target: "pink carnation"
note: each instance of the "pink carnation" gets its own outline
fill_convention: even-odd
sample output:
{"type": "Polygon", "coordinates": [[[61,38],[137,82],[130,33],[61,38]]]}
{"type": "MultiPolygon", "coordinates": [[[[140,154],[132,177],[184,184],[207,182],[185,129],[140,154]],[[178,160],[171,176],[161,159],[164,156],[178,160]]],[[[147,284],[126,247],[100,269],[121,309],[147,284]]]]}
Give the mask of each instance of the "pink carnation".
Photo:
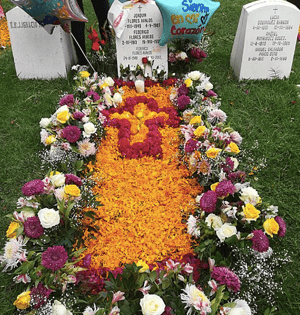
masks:
{"type": "Polygon", "coordinates": [[[241,284],[239,279],[237,275],[229,269],[226,267],[214,267],[211,273],[211,277],[216,280],[219,284],[224,285],[226,285],[229,290],[233,290],[236,294],[240,289],[241,284]]]}
{"type": "Polygon", "coordinates": [[[268,238],[262,230],[254,230],[253,232],[252,230],[253,237],[251,238],[252,244],[253,242],[252,247],[255,251],[262,252],[266,252],[269,248],[269,240],[268,238]]]}
{"type": "Polygon", "coordinates": [[[216,207],[217,199],[217,195],[215,191],[209,190],[203,194],[200,200],[200,206],[202,210],[208,213],[211,213],[215,211],[216,207]]]}
{"type": "Polygon", "coordinates": [[[72,126],[70,125],[63,129],[62,137],[63,137],[70,143],[74,143],[79,140],[81,133],[80,129],[76,126],[72,126]]]}
{"type": "Polygon", "coordinates": [[[38,217],[34,216],[33,217],[29,217],[24,223],[24,232],[26,236],[32,238],[36,239],[43,235],[44,231],[43,227],[42,226],[38,217]]]}
{"type": "Polygon", "coordinates": [[[45,192],[44,189],[44,183],[43,181],[39,179],[35,179],[26,183],[22,188],[22,193],[26,196],[31,196],[43,194],[45,192]]]}
{"type": "Polygon", "coordinates": [[[59,245],[59,246],[48,247],[48,248],[42,255],[42,259],[41,263],[45,268],[50,269],[54,272],[60,269],[64,266],[68,259],[68,255],[66,251],[63,246],[59,245]]]}

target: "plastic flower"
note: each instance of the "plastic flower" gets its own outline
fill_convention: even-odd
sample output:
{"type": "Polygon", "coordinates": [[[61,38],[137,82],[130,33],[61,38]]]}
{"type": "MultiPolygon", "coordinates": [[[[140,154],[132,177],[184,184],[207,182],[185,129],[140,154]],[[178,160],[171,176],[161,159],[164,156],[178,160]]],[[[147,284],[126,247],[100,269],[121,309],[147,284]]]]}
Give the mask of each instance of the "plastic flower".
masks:
{"type": "Polygon", "coordinates": [[[30,305],[30,291],[25,291],[18,295],[16,301],[14,301],[13,305],[14,305],[19,309],[23,310],[29,307],[30,305]]]}
{"type": "Polygon", "coordinates": [[[263,228],[264,227],[266,233],[272,237],[273,237],[274,234],[278,234],[279,229],[279,225],[276,221],[275,218],[269,218],[271,219],[267,219],[263,224],[263,228]]]}
{"type": "Polygon", "coordinates": [[[34,216],[33,217],[29,217],[24,223],[24,232],[26,236],[32,238],[36,239],[43,235],[44,231],[43,227],[42,226],[38,217],[34,216]]]}
{"type": "Polygon", "coordinates": [[[72,126],[70,125],[68,126],[62,130],[62,137],[66,139],[69,143],[74,143],[78,141],[80,137],[81,133],[80,129],[76,126],[72,126]]]}
{"type": "Polygon", "coordinates": [[[208,213],[211,213],[215,211],[216,207],[217,200],[217,196],[216,192],[209,190],[203,194],[200,200],[200,206],[202,210],[208,213]]]}
{"type": "Polygon", "coordinates": [[[26,196],[33,196],[42,194],[45,192],[44,189],[44,183],[43,181],[39,179],[35,179],[26,183],[22,188],[22,193],[26,196]]]}
{"type": "Polygon", "coordinates": [[[140,300],[140,304],[142,312],[143,315],[160,315],[164,312],[165,308],[165,304],[161,297],[158,296],[154,294],[147,294],[140,300]]]}
{"type": "Polygon", "coordinates": [[[224,285],[226,285],[229,290],[233,290],[236,294],[240,289],[241,284],[239,279],[237,275],[229,269],[226,267],[214,267],[211,273],[211,277],[216,280],[219,284],[224,285]]]}
{"type": "Polygon", "coordinates": [[[278,236],[280,237],[284,237],[286,233],[286,224],[284,220],[280,216],[276,216],[275,219],[276,223],[277,222],[279,226],[278,236]]]}
{"type": "Polygon", "coordinates": [[[48,247],[46,251],[42,253],[42,258],[41,265],[48,269],[50,269],[54,272],[60,269],[64,266],[68,259],[68,255],[66,251],[63,246],[59,245],[58,246],[48,247]]]}
{"type": "Polygon", "coordinates": [[[253,235],[252,239],[251,237],[252,244],[253,242],[252,247],[253,249],[259,252],[264,252],[268,251],[269,247],[269,240],[268,238],[262,230],[254,230],[251,232],[253,235]]]}
{"type": "Polygon", "coordinates": [[[183,291],[186,292],[181,294],[180,295],[182,302],[186,304],[185,308],[189,308],[187,315],[189,315],[193,312],[193,308],[201,312],[200,314],[204,314],[203,315],[207,314],[211,312],[210,303],[209,299],[206,296],[203,291],[199,290],[196,286],[188,283],[183,291]]]}

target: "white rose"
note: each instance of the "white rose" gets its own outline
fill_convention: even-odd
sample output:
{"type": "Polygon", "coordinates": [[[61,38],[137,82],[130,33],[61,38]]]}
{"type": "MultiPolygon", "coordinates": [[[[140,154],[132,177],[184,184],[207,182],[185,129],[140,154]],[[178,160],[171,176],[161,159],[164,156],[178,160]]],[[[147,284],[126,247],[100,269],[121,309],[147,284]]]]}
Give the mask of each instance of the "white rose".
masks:
{"type": "Polygon", "coordinates": [[[104,97],[105,104],[110,107],[111,105],[112,107],[113,101],[113,100],[111,96],[107,93],[105,93],[103,97],[104,97]]]}
{"type": "Polygon", "coordinates": [[[83,126],[84,130],[83,133],[84,137],[89,137],[96,132],[97,129],[96,128],[94,124],[90,122],[86,123],[83,126]]]}
{"type": "Polygon", "coordinates": [[[85,123],[89,122],[89,117],[87,116],[85,116],[81,119],[83,123],[85,123]]]}
{"type": "Polygon", "coordinates": [[[60,222],[60,218],[59,211],[55,211],[54,209],[42,208],[38,213],[38,217],[40,221],[42,226],[45,228],[50,228],[59,224],[60,222]]]}
{"type": "Polygon", "coordinates": [[[143,315],[160,315],[164,312],[165,308],[165,304],[161,297],[158,296],[154,294],[147,294],[140,300],[140,304],[142,311],[143,315]]]}
{"type": "Polygon", "coordinates": [[[245,204],[248,203],[249,203],[255,206],[257,203],[261,202],[261,198],[259,196],[257,191],[251,187],[241,188],[241,194],[240,198],[245,204]]]}
{"type": "Polygon", "coordinates": [[[193,71],[189,73],[188,76],[190,78],[193,80],[199,80],[201,76],[201,72],[199,71],[193,71]]]}
{"type": "Polygon", "coordinates": [[[72,315],[72,313],[66,309],[66,307],[60,302],[56,300],[55,300],[53,304],[52,305],[52,315],[72,315]]]}
{"type": "Polygon", "coordinates": [[[49,118],[42,118],[39,123],[40,127],[44,128],[48,128],[46,127],[51,123],[51,119],[49,118]]]}
{"type": "Polygon", "coordinates": [[[234,164],[233,170],[234,172],[237,168],[239,164],[238,160],[236,158],[230,157],[230,158],[234,164]]]}
{"type": "Polygon", "coordinates": [[[122,102],[122,97],[120,93],[115,93],[113,97],[113,101],[118,104],[122,102]]]}
{"type": "Polygon", "coordinates": [[[184,60],[188,57],[186,53],[185,52],[181,52],[179,55],[180,59],[184,60]]]}
{"type": "Polygon", "coordinates": [[[111,77],[107,77],[106,79],[105,77],[104,83],[105,83],[109,86],[113,86],[114,85],[114,81],[111,77]]]}
{"type": "Polygon", "coordinates": [[[208,226],[208,227],[212,227],[215,230],[219,230],[217,229],[221,228],[222,224],[223,224],[222,219],[218,216],[212,213],[210,213],[205,220],[205,221],[208,226]]]}
{"type": "Polygon", "coordinates": [[[207,82],[204,87],[205,90],[208,91],[213,89],[213,85],[209,82],[207,82]]]}
{"type": "Polygon", "coordinates": [[[236,303],[236,306],[229,311],[228,315],[251,315],[251,310],[246,301],[242,300],[235,300],[234,303],[236,303]]]}
{"type": "Polygon", "coordinates": [[[64,185],[65,183],[65,177],[63,173],[60,173],[58,172],[54,175],[50,176],[51,183],[56,187],[60,187],[64,185]]]}
{"type": "Polygon", "coordinates": [[[216,232],[216,233],[221,242],[224,242],[225,239],[237,234],[237,230],[236,227],[228,223],[224,223],[216,232]]]}

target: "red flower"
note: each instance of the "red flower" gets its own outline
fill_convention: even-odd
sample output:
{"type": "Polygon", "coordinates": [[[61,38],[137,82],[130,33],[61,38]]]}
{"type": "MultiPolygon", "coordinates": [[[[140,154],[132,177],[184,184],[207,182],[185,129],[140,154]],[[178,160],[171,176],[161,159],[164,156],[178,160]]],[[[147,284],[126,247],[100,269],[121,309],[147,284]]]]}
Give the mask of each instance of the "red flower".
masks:
{"type": "Polygon", "coordinates": [[[142,60],[143,65],[144,64],[148,64],[148,57],[143,57],[142,60]]]}
{"type": "Polygon", "coordinates": [[[99,42],[100,44],[100,40],[97,32],[95,29],[91,29],[90,31],[90,35],[89,33],[88,37],[91,41],[92,39],[92,50],[97,51],[99,51],[100,47],[99,42]]]}

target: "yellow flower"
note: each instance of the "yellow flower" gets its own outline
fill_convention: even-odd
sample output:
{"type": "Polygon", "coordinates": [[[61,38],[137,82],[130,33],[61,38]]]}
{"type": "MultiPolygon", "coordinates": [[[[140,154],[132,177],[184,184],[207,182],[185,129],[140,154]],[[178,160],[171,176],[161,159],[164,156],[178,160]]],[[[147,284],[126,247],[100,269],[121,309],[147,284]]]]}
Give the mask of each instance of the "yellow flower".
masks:
{"type": "Polygon", "coordinates": [[[146,272],[146,271],[150,269],[149,268],[148,264],[143,261],[144,260],[140,260],[135,264],[139,267],[140,266],[143,268],[139,269],[140,274],[141,273],[146,272]]]}
{"type": "Polygon", "coordinates": [[[64,191],[66,195],[67,194],[71,196],[77,197],[80,196],[80,190],[77,185],[67,185],[64,187],[64,191]]]}
{"type": "Polygon", "coordinates": [[[9,226],[6,232],[6,237],[11,238],[15,238],[16,236],[16,230],[20,227],[20,223],[18,222],[12,221],[9,226]]]}
{"type": "Polygon", "coordinates": [[[214,158],[212,159],[216,158],[219,153],[220,152],[223,150],[216,148],[213,147],[209,149],[206,152],[206,154],[208,158],[214,158]]]}
{"type": "Polygon", "coordinates": [[[195,116],[190,120],[189,124],[191,125],[196,124],[200,124],[201,122],[201,116],[195,116]]]}
{"type": "Polygon", "coordinates": [[[25,291],[18,295],[17,298],[13,304],[14,305],[19,309],[26,309],[30,304],[30,291],[25,291]]]}
{"type": "Polygon", "coordinates": [[[59,112],[57,115],[57,120],[61,123],[63,124],[66,123],[67,119],[68,121],[70,117],[71,116],[69,112],[69,111],[66,110],[66,111],[59,112]]]}
{"type": "Polygon", "coordinates": [[[230,142],[228,146],[229,149],[230,147],[230,152],[237,154],[240,152],[239,148],[238,147],[234,142],[230,142]]]}
{"type": "Polygon", "coordinates": [[[50,145],[56,141],[57,141],[54,135],[50,135],[50,137],[49,135],[45,141],[46,145],[50,145]]]}
{"type": "Polygon", "coordinates": [[[218,186],[219,182],[215,182],[217,183],[212,184],[210,187],[212,191],[215,191],[217,186],[218,186]]]}
{"type": "Polygon", "coordinates": [[[273,234],[277,234],[279,230],[279,226],[275,219],[273,218],[269,219],[267,219],[263,224],[263,226],[267,234],[269,234],[272,238],[273,236],[273,234]]]}
{"type": "Polygon", "coordinates": [[[188,88],[192,86],[193,84],[193,83],[192,79],[189,78],[184,81],[184,82],[188,88]]]}
{"type": "Polygon", "coordinates": [[[243,207],[243,213],[245,218],[249,221],[255,221],[258,217],[259,219],[260,211],[255,208],[252,204],[248,203],[243,207]]]}
{"type": "Polygon", "coordinates": [[[83,71],[79,72],[79,75],[83,78],[88,78],[90,75],[91,74],[87,71],[83,71]]]}
{"type": "Polygon", "coordinates": [[[199,138],[202,136],[206,129],[206,127],[204,126],[200,126],[194,131],[194,135],[199,138]]]}

